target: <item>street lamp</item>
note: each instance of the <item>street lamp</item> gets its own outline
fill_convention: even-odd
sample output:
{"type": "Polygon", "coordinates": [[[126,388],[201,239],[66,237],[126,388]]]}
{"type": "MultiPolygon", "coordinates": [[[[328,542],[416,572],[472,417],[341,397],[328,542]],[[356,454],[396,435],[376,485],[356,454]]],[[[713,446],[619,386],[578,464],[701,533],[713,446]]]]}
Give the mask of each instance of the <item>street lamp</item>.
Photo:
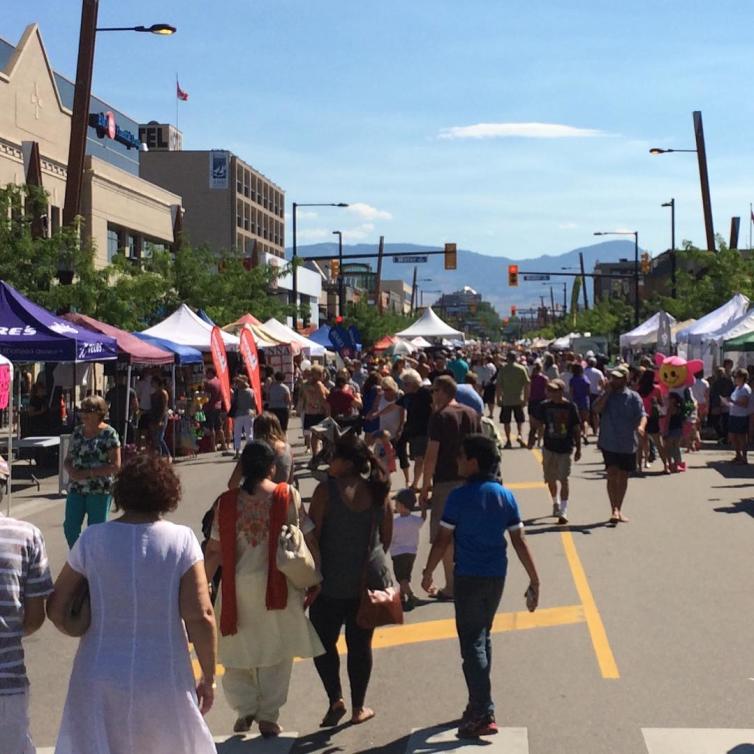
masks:
{"type": "Polygon", "coordinates": [[[660,207],[669,207],[671,211],[671,295],[674,300],[676,297],[676,275],[677,267],[676,260],[675,237],[675,201],[673,197],[669,202],[662,203],[660,207]]]}
{"type": "Polygon", "coordinates": [[[609,231],[607,232],[594,232],[594,236],[621,235],[633,235],[635,242],[634,275],[634,312],[635,326],[639,326],[639,314],[640,310],[639,293],[639,258],[638,231],[609,231]]]}
{"type": "Polygon", "coordinates": [[[344,316],[345,305],[344,298],[344,282],[342,265],[343,263],[343,236],[342,231],[337,230],[332,233],[338,236],[338,260],[339,258],[337,286],[338,294],[338,313],[341,317],[344,316]]]}
{"type": "Polygon", "coordinates": [[[146,27],[142,26],[128,27],[107,27],[97,28],[98,4],[100,0],[83,0],[79,41],[74,98],[71,117],[65,198],[63,212],[63,224],[70,227],[79,213],[85,156],[96,36],[96,31],[124,31],[145,32],[165,36],[174,34],[178,29],[168,24],[162,23],[146,27]]]}
{"type": "MultiPolygon", "coordinates": [[[[298,305],[298,286],[297,267],[296,263],[297,257],[297,209],[300,207],[333,207],[346,208],[350,205],[346,203],[300,203],[292,202],[292,231],[293,241],[292,264],[292,292],[293,304],[297,309],[298,305]]],[[[294,330],[296,325],[297,316],[294,312],[294,330]]]]}
{"type": "Polygon", "coordinates": [[[716,251],[712,214],[706,151],[701,111],[693,111],[693,120],[696,145],[696,149],[678,149],[654,147],[649,150],[650,154],[655,155],[677,152],[696,153],[698,158],[698,163],[706,238],[708,251],[716,251]]]}

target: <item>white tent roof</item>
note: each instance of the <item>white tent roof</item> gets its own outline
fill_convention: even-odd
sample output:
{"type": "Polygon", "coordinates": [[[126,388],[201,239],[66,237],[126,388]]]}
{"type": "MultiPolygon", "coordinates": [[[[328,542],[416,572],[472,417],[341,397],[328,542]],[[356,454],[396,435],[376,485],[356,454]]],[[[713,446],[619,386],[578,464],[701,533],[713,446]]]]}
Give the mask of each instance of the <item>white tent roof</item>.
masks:
{"type": "Polygon", "coordinates": [[[406,329],[398,333],[397,336],[408,339],[412,339],[417,337],[432,338],[440,338],[459,339],[463,340],[464,336],[462,332],[454,329],[448,325],[435,314],[431,307],[427,307],[419,320],[406,329]]]}
{"type": "Polygon", "coordinates": [[[708,336],[708,341],[712,344],[722,347],[724,341],[746,334],[754,332],[754,308],[740,318],[708,336]]]}
{"type": "Polygon", "coordinates": [[[421,337],[417,337],[410,341],[412,345],[417,348],[427,348],[431,347],[431,343],[425,339],[421,337]]]}
{"type": "MultiPolygon", "coordinates": [[[[656,344],[661,314],[661,312],[657,312],[648,319],[627,333],[620,335],[619,343],[621,348],[629,348],[637,346],[656,344]]],[[[668,314],[671,326],[676,323],[675,318],[668,314]]]]}
{"type": "Polygon", "coordinates": [[[324,347],[294,331],[293,329],[273,318],[271,318],[264,323],[264,328],[268,332],[275,338],[285,342],[296,342],[305,348],[309,349],[311,355],[320,357],[325,355],[326,351],[324,347]]]}
{"type": "Polygon", "coordinates": [[[738,292],[734,297],[717,309],[701,318],[691,325],[679,331],[676,336],[677,344],[700,345],[709,340],[711,334],[716,333],[731,325],[744,316],[748,310],[750,302],[748,298],[738,292]]]}
{"type": "MultiPolygon", "coordinates": [[[[210,352],[210,340],[213,326],[202,319],[186,305],[182,304],[176,311],[164,320],[156,325],[143,331],[143,334],[171,341],[177,344],[192,347],[204,352],[210,352]]],[[[235,335],[220,330],[227,350],[238,351],[239,340],[235,335]]]]}

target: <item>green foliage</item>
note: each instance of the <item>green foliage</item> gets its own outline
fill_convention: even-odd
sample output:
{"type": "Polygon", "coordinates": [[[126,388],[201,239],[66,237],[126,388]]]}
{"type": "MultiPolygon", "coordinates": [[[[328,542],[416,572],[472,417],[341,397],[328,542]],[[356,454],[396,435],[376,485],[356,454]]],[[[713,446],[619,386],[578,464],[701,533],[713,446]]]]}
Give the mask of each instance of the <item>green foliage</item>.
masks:
{"type": "Polygon", "coordinates": [[[369,347],[386,335],[392,335],[405,329],[418,318],[405,316],[391,312],[384,312],[380,314],[375,307],[362,301],[349,307],[343,323],[346,328],[354,324],[361,334],[363,345],[369,347]]]}
{"type": "Polygon", "coordinates": [[[137,262],[118,254],[112,264],[103,269],[96,269],[94,247],[80,243],[78,229],[67,228],[54,233],[51,238],[33,238],[32,226],[47,201],[44,192],[35,188],[10,185],[0,191],[0,278],[40,305],[53,311],[74,310],[130,331],[143,329],[165,317],[182,303],[197,308],[204,308],[212,319],[222,324],[229,323],[249,311],[262,320],[292,314],[292,309],[282,297],[271,294],[280,271],[270,267],[244,268],[241,255],[235,251],[218,254],[206,247],[195,248],[183,243],[176,255],[158,250],[137,262]],[[58,275],[60,269],[76,271],[71,285],[60,285],[58,275]]]}

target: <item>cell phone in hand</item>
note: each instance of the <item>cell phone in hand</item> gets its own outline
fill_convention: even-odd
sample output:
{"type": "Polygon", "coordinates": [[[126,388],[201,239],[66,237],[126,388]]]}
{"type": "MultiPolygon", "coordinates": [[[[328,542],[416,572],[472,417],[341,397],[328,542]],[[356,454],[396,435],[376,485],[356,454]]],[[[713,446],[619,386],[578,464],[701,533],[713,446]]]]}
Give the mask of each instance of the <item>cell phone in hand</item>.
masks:
{"type": "Polygon", "coordinates": [[[537,601],[536,594],[533,588],[530,586],[526,589],[525,595],[527,608],[530,612],[534,612],[537,605],[537,601]]]}

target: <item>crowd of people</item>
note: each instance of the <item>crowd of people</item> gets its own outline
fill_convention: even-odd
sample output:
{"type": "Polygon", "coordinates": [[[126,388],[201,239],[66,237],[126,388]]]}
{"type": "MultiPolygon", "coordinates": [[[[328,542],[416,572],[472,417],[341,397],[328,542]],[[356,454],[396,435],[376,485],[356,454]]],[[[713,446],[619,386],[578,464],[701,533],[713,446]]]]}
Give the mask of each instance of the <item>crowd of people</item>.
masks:
{"type": "MultiPolygon", "coordinates": [[[[526,596],[528,610],[538,607],[539,580],[514,495],[502,483],[504,453],[514,446],[541,450],[543,477],[552,498],[552,514],[562,526],[569,522],[569,475],[585,444],[595,440],[604,459],[611,524],[627,522],[623,507],[629,476],[644,473],[658,457],[664,474],[685,472],[683,452],[697,452],[710,433],[734,450],[733,464],[746,464],[753,411],[749,373],[726,361],[707,381],[700,372],[691,387],[663,389],[652,359],[610,365],[599,354],[549,354],[481,346],[472,350],[350,360],[338,371],[302,362],[292,394],[277,374],[264,381],[265,412],[255,416],[255,397],[245,378],[236,378],[232,416],[241,428],[233,440],[238,459],[224,492],[206,516],[203,547],[191,530],[165,519],[181,502],[179,475],[161,450],[158,421],[153,452],[122,462],[118,432],[106,422],[108,403],[98,396],[83,400],[65,466],[70,482],[63,530],[71,552],[53,586],[40,530],[22,520],[0,519],[0,742],[0,751],[34,752],[28,729],[28,686],[21,639],[39,629],[46,614],[61,632],[80,637],[56,750],[57,754],[131,751],[215,752],[203,715],[213,706],[216,663],[224,664],[223,691],[236,716],[233,732],[246,733],[255,724],[265,738],[280,735],[279,714],[287,699],[294,657],[312,658],[328,703],[320,725],[335,727],[349,711],[340,677],[339,636],[345,630],[351,724],[361,724],[375,716],[366,699],[371,674],[373,630],[360,615],[365,590],[397,586],[404,612],[418,604],[411,580],[425,521],[431,547],[420,581],[430,598],[453,602],[469,701],[459,723],[459,737],[474,738],[497,733],[491,689],[491,631],[507,573],[506,533],[530,581],[526,596]],[[306,449],[316,458],[319,450],[315,427],[329,416],[345,431],[334,443],[324,478],[305,507],[297,489],[287,425],[294,405],[299,415],[306,449]],[[298,531],[318,575],[316,585],[300,588],[283,574],[274,556],[283,531],[298,531]],[[194,680],[186,634],[192,642],[202,673],[194,680]],[[75,626],[76,613],[89,612],[83,631],[75,626]],[[153,712],[167,702],[173,712],[166,717],[153,712]],[[401,485],[391,491],[392,472],[400,473],[401,485]],[[111,504],[121,515],[107,522],[111,504]],[[442,585],[435,585],[435,572],[441,565],[442,585]]],[[[209,394],[208,425],[218,434],[226,426],[215,395],[209,394]]],[[[159,414],[161,385],[152,383],[151,397],[159,414]]]]}

